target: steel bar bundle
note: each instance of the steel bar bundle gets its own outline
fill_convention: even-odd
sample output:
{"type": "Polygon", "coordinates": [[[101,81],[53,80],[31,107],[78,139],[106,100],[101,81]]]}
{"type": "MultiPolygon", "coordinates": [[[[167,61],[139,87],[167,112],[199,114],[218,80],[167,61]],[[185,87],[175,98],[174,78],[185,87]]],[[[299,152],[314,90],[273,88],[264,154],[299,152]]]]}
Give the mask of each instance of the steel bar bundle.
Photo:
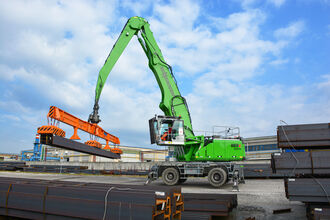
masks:
{"type": "Polygon", "coordinates": [[[102,170],[99,172],[103,175],[141,175],[145,176],[143,175],[149,175],[147,174],[151,171],[143,170],[102,170]]]}
{"type": "Polygon", "coordinates": [[[92,219],[180,219],[183,208],[183,204],[180,187],[154,187],[144,186],[103,184],[60,181],[52,181],[32,179],[8,178],[0,178],[0,215],[5,216],[33,219],[42,219],[46,218],[57,219],[75,219],[79,218],[92,219]]]}
{"type": "Polygon", "coordinates": [[[299,175],[301,176],[306,175],[330,176],[330,150],[317,150],[319,151],[296,152],[272,153],[271,163],[272,167],[274,173],[286,175],[286,176],[299,175]]]}
{"type": "Polygon", "coordinates": [[[299,201],[307,203],[330,203],[330,178],[288,178],[290,179],[285,179],[285,190],[286,196],[289,200],[294,201],[299,201]]]}
{"type": "Polygon", "coordinates": [[[58,167],[67,168],[77,169],[81,169],[83,170],[88,169],[88,166],[84,166],[68,165],[47,165],[39,164],[41,165],[35,164],[33,164],[28,167],[35,168],[51,169],[60,168],[58,167]]]}
{"type": "Polygon", "coordinates": [[[10,171],[23,170],[26,166],[25,162],[11,162],[7,161],[5,162],[0,162],[0,170],[5,171],[10,171]]]}
{"type": "Polygon", "coordinates": [[[27,172],[38,172],[57,173],[81,173],[81,171],[89,169],[88,168],[88,166],[82,166],[56,165],[31,165],[28,167],[24,167],[23,170],[27,172]]]}
{"type": "Polygon", "coordinates": [[[278,148],[290,148],[295,147],[293,148],[313,149],[330,148],[330,123],[323,123],[319,124],[315,124],[293,125],[288,125],[278,126],[277,130],[278,148]]]}
{"type": "MultiPolygon", "coordinates": [[[[126,169],[114,170],[89,170],[87,166],[62,165],[31,165],[29,166],[25,166],[20,169],[24,171],[25,172],[54,173],[66,173],[85,174],[89,174],[110,175],[135,175],[142,176],[140,175],[146,176],[151,171],[147,170],[126,169]]],[[[12,166],[6,167],[8,166],[4,166],[3,170],[9,170],[9,171],[13,170],[17,170],[16,167],[12,168],[12,166]]],[[[1,162],[0,164],[0,170],[2,169],[1,162]]]]}
{"type": "MultiPolygon", "coordinates": [[[[167,201],[168,206],[165,210],[165,216],[170,216],[170,219],[181,219],[181,213],[183,212],[184,208],[183,196],[181,192],[181,187],[177,186],[172,186],[170,187],[166,186],[140,185],[134,185],[134,190],[150,190],[155,192],[156,194],[161,195],[165,198],[169,199],[169,201],[167,201]]],[[[89,186],[102,186],[105,184],[95,183],[88,183],[89,186]]],[[[111,184],[111,186],[121,188],[119,187],[123,187],[123,185],[117,184],[111,184]]],[[[126,185],[129,186],[131,185],[126,185]]]]}
{"type": "Polygon", "coordinates": [[[243,164],[241,165],[245,167],[243,168],[244,172],[244,178],[282,178],[283,176],[283,174],[277,173],[273,173],[272,168],[270,164],[243,164]]]}
{"type": "Polygon", "coordinates": [[[115,159],[120,159],[120,154],[114,153],[110,151],[105,150],[94,147],[78,142],[58,136],[54,135],[41,135],[40,138],[40,143],[52,146],[66,149],[70,150],[89,154],[108,158],[115,159]]]}
{"type": "Polygon", "coordinates": [[[184,201],[184,211],[182,214],[182,219],[210,219],[215,217],[224,216],[228,216],[230,212],[231,212],[233,208],[237,207],[237,194],[209,194],[187,193],[183,193],[184,201]]]}

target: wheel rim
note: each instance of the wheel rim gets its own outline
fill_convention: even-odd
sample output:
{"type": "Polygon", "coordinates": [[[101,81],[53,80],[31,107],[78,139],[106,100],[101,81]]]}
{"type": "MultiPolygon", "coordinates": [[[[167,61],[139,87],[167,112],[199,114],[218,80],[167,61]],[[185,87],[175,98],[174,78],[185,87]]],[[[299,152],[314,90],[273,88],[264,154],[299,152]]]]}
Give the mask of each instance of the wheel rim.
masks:
{"type": "Polygon", "coordinates": [[[215,173],[213,177],[213,179],[217,182],[219,182],[221,179],[221,177],[219,173],[215,173]]]}
{"type": "Polygon", "coordinates": [[[173,180],[174,178],[174,174],[172,173],[168,173],[167,176],[168,181],[169,180],[173,180]]]}

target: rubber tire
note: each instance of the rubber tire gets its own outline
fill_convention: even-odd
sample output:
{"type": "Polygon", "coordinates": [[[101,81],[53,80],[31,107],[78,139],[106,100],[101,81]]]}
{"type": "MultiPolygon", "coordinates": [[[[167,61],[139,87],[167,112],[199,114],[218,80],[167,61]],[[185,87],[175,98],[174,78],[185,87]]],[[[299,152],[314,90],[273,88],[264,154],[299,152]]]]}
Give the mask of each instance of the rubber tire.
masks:
{"type": "Polygon", "coordinates": [[[170,185],[170,186],[178,184],[179,180],[180,180],[180,176],[178,170],[176,168],[170,167],[168,168],[167,168],[163,171],[162,176],[163,181],[166,185],[170,185]]]}
{"type": "Polygon", "coordinates": [[[209,171],[208,176],[208,180],[211,185],[218,188],[225,184],[227,181],[227,173],[224,169],[220,167],[221,168],[213,168],[213,169],[209,171]]]}

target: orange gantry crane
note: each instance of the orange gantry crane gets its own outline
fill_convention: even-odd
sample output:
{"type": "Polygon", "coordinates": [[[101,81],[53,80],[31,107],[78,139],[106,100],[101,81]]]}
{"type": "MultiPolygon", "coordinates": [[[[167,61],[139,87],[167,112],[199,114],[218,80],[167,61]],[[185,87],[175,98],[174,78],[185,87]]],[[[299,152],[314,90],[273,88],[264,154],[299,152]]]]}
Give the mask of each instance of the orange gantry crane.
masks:
{"type": "Polygon", "coordinates": [[[122,150],[117,147],[110,148],[109,141],[116,145],[120,144],[119,138],[107,132],[102,128],[96,124],[90,123],[86,121],[80,119],[54,106],[51,106],[47,116],[48,125],[43,126],[38,128],[37,133],[42,134],[53,134],[58,136],[65,137],[65,131],[58,127],[60,121],[74,128],[74,132],[70,139],[77,140],[81,140],[77,133],[79,129],[88,133],[91,135],[91,140],[85,142],[87,145],[99,148],[102,148],[102,144],[98,142],[96,137],[106,140],[106,144],[103,149],[107,150],[111,150],[111,152],[115,153],[122,154],[122,150]]]}

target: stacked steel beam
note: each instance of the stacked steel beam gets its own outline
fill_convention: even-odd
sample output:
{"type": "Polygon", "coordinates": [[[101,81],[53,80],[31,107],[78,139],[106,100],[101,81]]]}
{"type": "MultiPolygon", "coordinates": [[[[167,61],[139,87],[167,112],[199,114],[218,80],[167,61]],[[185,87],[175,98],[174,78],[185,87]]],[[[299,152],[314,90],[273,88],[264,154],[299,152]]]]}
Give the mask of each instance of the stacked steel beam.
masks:
{"type": "Polygon", "coordinates": [[[187,193],[183,193],[184,201],[184,211],[182,214],[182,219],[210,219],[219,217],[228,216],[233,208],[237,207],[237,194],[209,194],[187,193]]]}
{"type": "Polygon", "coordinates": [[[289,179],[285,179],[285,188],[286,196],[289,200],[296,201],[301,201],[307,203],[330,203],[330,178],[287,178],[289,179]]]}
{"type": "Polygon", "coordinates": [[[291,178],[285,179],[285,190],[286,196],[289,200],[294,201],[300,201],[305,203],[306,207],[306,214],[309,219],[330,219],[330,178],[316,178],[291,178]]]}
{"type": "Polygon", "coordinates": [[[121,170],[103,170],[102,169],[101,174],[106,175],[149,175],[147,174],[151,171],[147,170],[134,170],[136,169],[130,170],[123,170],[119,169],[121,170]]]}
{"type": "Polygon", "coordinates": [[[88,166],[79,166],[61,165],[31,165],[28,167],[24,167],[23,170],[27,172],[38,172],[57,173],[80,173],[81,171],[89,169],[88,168],[88,166]]]}
{"type": "Polygon", "coordinates": [[[92,174],[101,175],[103,171],[104,170],[92,170],[88,169],[84,166],[69,166],[62,165],[64,166],[58,165],[40,165],[34,166],[36,165],[29,165],[31,166],[24,167],[23,170],[25,172],[31,172],[36,173],[34,172],[41,173],[57,173],[62,174],[60,173],[81,174],[92,174]]]}
{"type": "Polygon", "coordinates": [[[181,188],[177,187],[158,187],[127,185],[121,185],[57,181],[53,181],[13,178],[0,178],[0,215],[5,216],[34,219],[42,219],[46,218],[59,219],[75,219],[79,218],[92,219],[180,219],[183,208],[183,204],[181,192],[181,188]]]}
{"type": "Polygon", "coordinates": [[[273,173],[271,165],[269,163],[267,164],[259,164],[255,163],[257,164],[242,164],[243,167],[244,165],[244,178],[282,178],[283,176],[282,174],[278,173],[273,173]]]}
{"type": "MultiPolygon", "coordinates": [[[[144,175],[146,176],[151,171],[147,170],[130,169],[108,170],[92,170],[88,169],[88,166],[84,166],[64,165],[38,165],[34,164],[29,166],[26,165],[22,166],[20,170],[22,170],[26,172],[51,173],[66,173],[85,174],[89,174],[110,175],[144,175]]],[[[17,165],[13,166],[15,165],[8,164],[2,165],[0,162],[0,170],[3,170],[14,171],[18,170],[17,165]]]]}
{"type": "Polygon", "coordinates": [[[307,149],[318,149],[329,148],[330,144],[330,123],[322,123],[320,124],[315,124],[293,125],[288,125],[278,126],[277,131],[278,148],[284,148],[307,149]]]}
{"type": "Polygon", "coordinates": [[[297,176],[295,175],[304,176],[308,175],[329,176],[330,174],[330,150],[323,150],[313,151],[311,150],[307,152],[290,152],[276,153],[272,154],[272,158],[271,161],[273,172],[277,174],[282,174],[288,176],[297,176]]]}
{"type": "Polygon", "coordinates": [[[12,171],[23,170],[26,166],[25,162],[17,162],[15,161],[11,162],[7,161],[5,162],[0,162],[0,170],[3,171],[12,171]]]}
{"type": "Polygon", "coordinates": [[[288,178],[284,179],[286,197],[290,200],[295,201],[300,201],[306,203],[306,211],[308,219],[318,219],[323,216],[327,216],[329,213],[327,212],[330,207],[330,179],[328,178],[330,175],[330,123],[323,123],[321,124],[293,125],[279,126],[277,130],[278,147],[289,151],[290,152],[277,153],[273,153],[271,161],[273,172],[278,174],[282,174],[288,177],[298,177],[296,178],[288,178]],[[298,150],[304,150],[301,152],[295,152],[298,150]]]}
{"type": "Polygon", "coordinates": [[[277,143],[278,147],[289,151],[290,152],[277,153],[273,153],[271,160],[272,168],[274,173],[290,176],[320,175],[330,175],[330,123],[323,123],[321,124],[289,125],[278,126],[277,131],[277,143]],[[301,152],[296,152],[296,150],[304,150],[301,152]]]}

